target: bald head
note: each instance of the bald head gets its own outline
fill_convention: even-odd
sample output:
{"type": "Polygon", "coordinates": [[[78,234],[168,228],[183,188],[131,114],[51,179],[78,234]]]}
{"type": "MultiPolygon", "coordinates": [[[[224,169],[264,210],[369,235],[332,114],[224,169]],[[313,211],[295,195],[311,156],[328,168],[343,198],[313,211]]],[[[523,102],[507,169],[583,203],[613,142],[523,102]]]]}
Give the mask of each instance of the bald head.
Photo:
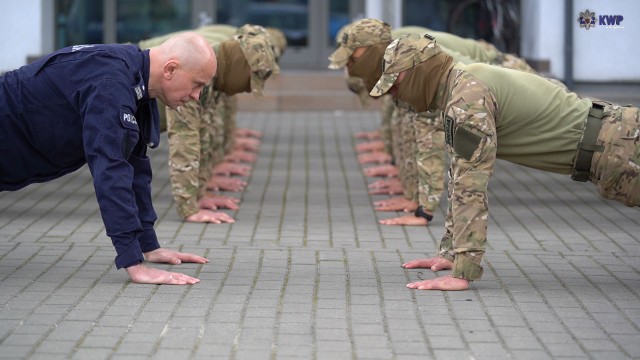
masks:
{"type": "Polygon", "coordinates": [[[215,74],[216,60],[214,52],[210,43],[202,36],[194,32],[189,31],[180,33],[169,38],[159,46],[165,56],[165,61],[173,59],[178,61],[187,69],[202,67],[211,69],[213,67],[211,78],[215,74]]]}
{"type": "Polygon", "coordinates": [[[170,107],[174,108],[183,104],[192,99],[198,99],[200,92],[204,86],[210,83],[217,70],[217,61],[211,44],[202,36],[193,32],[188,31],[175,34],[160,45],[150,49],[150,71],[149,92],[152,97],[157,97],[170,107]]]}

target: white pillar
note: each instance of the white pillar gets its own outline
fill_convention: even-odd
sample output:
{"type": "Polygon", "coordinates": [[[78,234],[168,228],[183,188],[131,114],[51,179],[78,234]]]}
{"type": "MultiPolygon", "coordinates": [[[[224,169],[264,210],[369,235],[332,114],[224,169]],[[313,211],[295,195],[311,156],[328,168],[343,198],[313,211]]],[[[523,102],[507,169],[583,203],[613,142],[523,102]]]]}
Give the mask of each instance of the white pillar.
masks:
{"type": "Polygon", "coordinates": [[[2,3],[3,19],[0,23],[0,34],[4,34],[0,37],[0,72],[11,70],[15,69],[26,64],[27,56],[37,56],[43,54],[42,43],[42,30],[43,22],[42,5],[41,0],[24,0],[20,1],[8,1],[2,3]]]}
{"type": "Polygon", "coordinates": [[[378,19],[389,23],[394,28],[402,26],[402,0],[365,0],[365,17],[378,19]]]}
{"type": "Polygon", "coordinates": [[[550,62],[550,72],[552,77],[564,78],[564,26],[566,18],[564,14],[564,1],[550,0],[521,0],[521,56],[528,59],[550,62]]]}

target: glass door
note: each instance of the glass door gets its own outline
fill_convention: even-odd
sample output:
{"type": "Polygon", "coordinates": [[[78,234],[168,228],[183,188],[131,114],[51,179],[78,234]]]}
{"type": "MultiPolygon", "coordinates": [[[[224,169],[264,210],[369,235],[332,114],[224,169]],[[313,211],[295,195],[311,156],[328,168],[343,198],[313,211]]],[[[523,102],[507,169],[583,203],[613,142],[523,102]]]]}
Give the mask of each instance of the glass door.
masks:
{"type": "Polygon", "coordinates": [[[353,20],[355,11],[354,3],[359,2],[359,13],[362,13],[363,1],[349,0],[253,0],[217,0],[216,5],[216,11],[215,22],[237,26],[248,23],[277,28],[283,31],[287,39],[288,45],[281,62],[281,68],[286,69],[326,69],[328,63],[327,56],[335,49],[335,36],[340,28],[353,20]]]}

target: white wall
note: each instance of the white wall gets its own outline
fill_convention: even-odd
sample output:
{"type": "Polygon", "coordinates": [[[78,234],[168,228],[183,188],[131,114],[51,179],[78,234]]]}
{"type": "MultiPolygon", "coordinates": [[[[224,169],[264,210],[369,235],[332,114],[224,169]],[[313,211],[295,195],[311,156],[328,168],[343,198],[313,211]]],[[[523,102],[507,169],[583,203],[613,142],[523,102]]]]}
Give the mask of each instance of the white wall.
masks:
{"type": "Polygon", "coordinates": [[[620,29],[613,29],[598,25],[594,28],[586,30],[576,25],[573,35],[574,42],[573,46],[574,52],[574,77],[576,81],[640,81],[640,1],[634,0],[574,0],[574,8],[576,23],[579,13],[588,9],[596,14],[596,19],[600,15],[620,15],[624,16],[620,29]]]}
{"type": "Polygon", "coordinates": [[[565,75],[564,62],[564,33],[566,21],[571,21],[573,29],[573,76],[575,81],[592,82],[623,81],[640,81],[640,66],[637,65],[640,58],[640,46],[637,41],[640,36],[640,0],[573,0],[573,11],[568,20],[564,13],[564,1],[552,0],[522,0],[521,55],[526,58],[550,61],[552,76],[564,79],[565,75]],[[622,29],[609,29],[599,25],[588,30],[579,27],[578,21],[579,13],[588,9],[599,15],[623,15],[622,29]]]}
{"type": "Polygon", "coordinates": [[[550,72],[553,77],[560,78],[564,78],[564,26],[565,22],[564,7],[564,0],[521,0],[521,56],[528,59],[539,60],[550,60],[550,72]]]}
{"type": "Polygon", "coordinates": [[[365,18],[375,18],[384,21],[389,24],[394,28],[402,26],[402,4],[401,0],[365,0],[365,18]]]}
{"type": "MultiPolygon", "coordinates": [[[[573,24],[573,54],[574,80],[599,82],[616,81],[640,81],[640,0],[573,0],[574,13],[569,17],[573,24]],[[587,9],[596,12],[596,15],[623,15],[622,29],[609,29],[599,25],[587,31],[580,28],[577,21],[579,13],[587,9]]],[[[26,64],[26,56],[46,54],[53,51],[52,36],[47,29],[53,29],[52,8],[53,0],[16,0],[2,2],[3,13],[0,30],[0,72],[14,69],[26,64]]],[[[564,79],[564,30],[567,19],[564,13],[564,0],[521,0],[522,8],[522,38],[521,55],[527,58],[550,61],[552,76],[564,79]]],[[[401,26],[401,0],[365,0],[365,16],[378,18],[388,22],[394,27],[401,26]]]]}
{"type": "Polygon", "coordinates": [[[43,55],[42,27],[45,22],[43,19],[43,8],[41,0],[26,0],[14,1],[2,1],[2,21],[0,21],[0,34],[4,34],[0,37],[0,72],[5,71],[12,70],[26,64],[26,57],[32,55],[43,55]]]}

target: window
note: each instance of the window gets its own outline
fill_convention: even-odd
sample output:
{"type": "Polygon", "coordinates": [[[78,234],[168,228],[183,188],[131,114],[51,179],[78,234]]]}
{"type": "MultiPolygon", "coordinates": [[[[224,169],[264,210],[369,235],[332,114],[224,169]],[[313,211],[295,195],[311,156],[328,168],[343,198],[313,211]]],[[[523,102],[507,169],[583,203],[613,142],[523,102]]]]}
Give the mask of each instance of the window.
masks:
{"type": "Polygon", "coordinates": [[[141,40],[191,28],[191,16],[192,8],[191,1],[180,0],[56,0],[56,47],[60,48],[74,44],[103,43],[107,39],[113,39],[120,43],[130,42],[134,43],[141,40]],[[105,6],[115,5],[115,19],[105,17],[105,6]],[[115,23],[114,34],[105,33],[111,28],[104,25],[108,23],[115,23]]]}

